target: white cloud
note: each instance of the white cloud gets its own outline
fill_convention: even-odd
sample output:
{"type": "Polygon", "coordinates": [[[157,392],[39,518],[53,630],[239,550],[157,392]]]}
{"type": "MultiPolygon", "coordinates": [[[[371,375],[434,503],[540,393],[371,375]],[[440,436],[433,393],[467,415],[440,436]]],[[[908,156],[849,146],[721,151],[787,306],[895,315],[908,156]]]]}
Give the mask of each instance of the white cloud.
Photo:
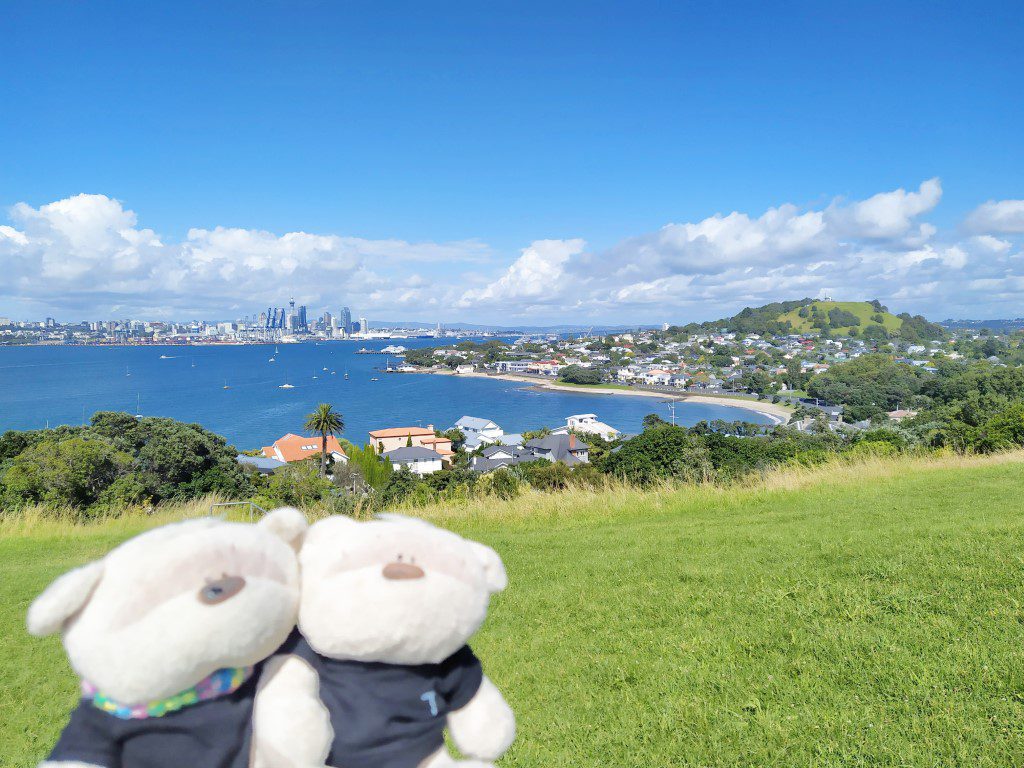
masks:
{"type": "Polygon", "coordinates": [[[895,308],[934,316],[1018,314],[1024,302],[1023,201],[987,202],[969,215],[967,236],[939,232],[926,218],[942,198],[941,181],[931,178],[914,189],[881,192],[859,201],[838,200],[807,208],[786,202],[757,214],[735,211],[690,222],[674,222],[600,250],[588,250],[583,239],[536,239],[502,266],[487,244],[477,240],[412,243],[395,239],[373,240],[336,235],[219,227],[189,230],[181,242],[170,242],[140,225],[134,212],[103,195],[80,195],[36,208],[21,203],[11,208],[11,226],[0,227],[0,310],[27,300],[77,316],[232,317],[281,303],[290,296],[314,309],[348,303],[381,319],[463,320],[504,324],[568,321],[628,322],[699,319],[774,300],[822,295],[889,300],[895,308]]]}
{"type": "MultiPolygon", "coordinates": [[[[182,243],[165,243],[154,231],[138,227],[136,214],[107,196],[82,194],[35,208],[20,202],[9,211],[14,227],[0,226],[0,266],[7,278],[0,288],[0,298],[35,302],[76,311],[105,313],[143,311],[172,316],[240,314],[283,301],[290,296],[313,306],[330,305],[359,298],[368,310],[367,297],[380,296],[383,302],[392,283],[401,289],[398,265],[476,263],[489,257],[487,246],[477,241],[445,243],[410,243],[395,239],[377,240],[295,232],[279,235],[265,231],[234,228],[190,229],[182,243]]],[[[409,296],[407,289],[395,295],[409,296]]]]}
{"type": "Polygon", "coordinates": [[[536,241],[522,251],[520,256],[500,278],[481,289],[465,291],[460,300],[461,307],[496,302],[506,303],[510,302],[530,304],[556,298],[565,287],[565,266],[572,257],[581,254],[586,244],[582,239],[536,241]]]}
{"type": "Polygon", "coordinates": [[[989,201],[979,206],[967,217],[966,224],[971,231],[992,234],[1011,234],[1024,233],[1024,200],[1004,200],[1000,201],[989,201]]]}

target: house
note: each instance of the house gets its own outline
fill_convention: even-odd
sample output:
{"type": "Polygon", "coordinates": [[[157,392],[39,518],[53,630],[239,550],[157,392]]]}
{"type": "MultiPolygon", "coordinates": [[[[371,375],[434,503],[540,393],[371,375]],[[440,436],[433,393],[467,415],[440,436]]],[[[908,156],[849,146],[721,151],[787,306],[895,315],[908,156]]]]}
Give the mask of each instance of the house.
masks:
{"type": "Polygon", "coordinates": [[[491,420],[468,416],[463,416],[453,425],[452,429],[457,429],[465,435],[466,441],[465,445],[468,450],[472,450],[482,444],[487,444],[499,442],[504,433],[502,428],[491,420]]]}
{"type": "Polygon", "coordinates": [[[235,460],[242,466],[254,467],[255,471],[262,475],[268,475],[272,474],[281,468],[287,466],[286,462],[276,459],[263,456],[248,456],[240,453],[235,460]]]}
{"type": "Polygon", "coordinates": [[[589,462],[589,446],[573,434],[553,434],[546,437],[531,439],[525,444],[524,448],[532,453],[533,458],[543,459],[553,462],[562,462],[570,466],[589,462]]]}
{"type": "Polygon", "coordinates": [[[473,456],[471,463],[471,470],[479,472],[485,472],[537,459],[532,452],[524,448],[517,446],[491,445],[484,449],[479,456],[473,456]]]}
{"type": "Polygon", "coordinates": [[[893,422],[899,422],[903,420],[917,416],[918,412],[914,410],[904,409],[897,409],[887,413],[888,419],[893,422]]]}
{"type": "Polygon", "coordinates": [[[525,373],[534,362],[526,360],[504,360],[496,362],[496,371],[504,373],[525,373]]]}
{"type": "Polygon", "coordinates": [[[464,364],[458,365],[455,369],[455,374],[472,374],[475,370],[475,366],[472,364],[464,364]]]}
{"type": "Polygon", "coordinates": [[[454,455],[453,445],[451,439],[444,437],[433,436],[433,437],[423,438],[419,443],[424,447],[433,450],[444,458],[454,455]]]}
{"type": "MultiPolygon", "coordinates": [[[[263,447],[262,452],[264,457],[287,463],[299,461],[321,454],[322,440],[320,436],[306,437],[290,433],[275,441],[272,445],[263,447]]],[[[348,458],[336,437],[332,436],[327,437],[327,453],[334,461],[346,463],[348,458]]]]}
{"type": "Polygon", "coordinates": [[[395,470],[405,467],[414,473],[423,476],[439,471],[443,468],[442,456],[435,451],[421,446],[401,447],[384,453],[382,458],[390,462],[395,470]]]}
{"type": "Polygon", "coordinates": [[[416,446],[423,446],[424,441],[435,437],[433,425],[425,427],[398,427],[375,430],[368,432],[369,442],[376,450],[379,455],[401,447],[416,446]]]}
{"type": "Polygon", "coordinates": [[[552,434],[567,434],[571,432],[596,434],[606,440],[615,440],[622,432],[598,420],[595,414],[579,414],[567,417],[565,426],[554,430],[552,434]]]}

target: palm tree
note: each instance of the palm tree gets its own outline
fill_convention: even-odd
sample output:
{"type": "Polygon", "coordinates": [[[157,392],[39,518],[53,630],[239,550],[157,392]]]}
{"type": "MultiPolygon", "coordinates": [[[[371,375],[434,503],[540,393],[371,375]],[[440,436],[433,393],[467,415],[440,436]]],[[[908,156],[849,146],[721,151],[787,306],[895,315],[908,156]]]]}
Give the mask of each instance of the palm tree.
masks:
{"type": "Polygon", "coordinates": [[[334,410],[332,405],[327,403],[320,403],[314,412],[310,413],[305,419],[304,430],[321,436],[321,461],[320,476],[324,477],[326,473],[327,441],[328,436],[340,434],[344,429],[344,421],[342,415],[334,410]]]}

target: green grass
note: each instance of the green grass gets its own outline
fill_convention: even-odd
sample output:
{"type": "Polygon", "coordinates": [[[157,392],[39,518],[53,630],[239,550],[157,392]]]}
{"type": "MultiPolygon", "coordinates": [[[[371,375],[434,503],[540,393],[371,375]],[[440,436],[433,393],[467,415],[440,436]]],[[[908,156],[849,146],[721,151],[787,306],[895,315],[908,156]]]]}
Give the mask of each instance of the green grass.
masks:
{"type": "Polygon", "coordinates": [[[630,390],[634,388],[628,385],[610,383],[590,384],[583,384],[567,382],[559,380],[554,380],[548,383],[554,384],[560,387],[568,387],[586,390],[601,389],[624,390],[630,390]]]}
{"type": "MultiPolygon", "coordinates": [[[[519,716],[519,737],[503,766],[960,766],[978,768],[1024,765],[1024,521],[1020,501],[1024,486],[1024,453],[984,459],[867,459],[865,463],[776,473],[741,488],[530,494],[508,503],[481,500],[462,507],[424,510],[424,515],[498,548],[508,567],[512,585],[494,600],[489,621],[472,644],[519,716]]],[[[56,640],[29,639],[22,626],[27,603],[54,575],[101,553],[145,522],[130,521],[77,528],[56,524],[10,525],[0,540],[0,608],[4,639],[0,726],[4,765],[30,766],[46,753],[75,697],[75,685],[56,640]]]]}
{"type": "MultiPolygon", "coordinates": [[[[863,329],[866,325],[876,323],[871,319],[874,314],[882,314],[883,320],[882,325],[890,332],[898,330],[902,327],[903,321],[898,317],[888,312],[878,313],[869,302],[851,302],[817,301],[807,307],[809,312],[812,307],[817,306],[827,316],[829,310],[838,308],[850,312],[858,317],[861,322],[859,329],[863,329]]],[[[790,321],[795,332],[806,333],[812,330],[810,317],[804,318],[800,317],[798,309],[780,315],[779,321],[790,321]]],[[[836,328],[833,332],[842,335],[847,335],[852,327],[836,328]]]]}

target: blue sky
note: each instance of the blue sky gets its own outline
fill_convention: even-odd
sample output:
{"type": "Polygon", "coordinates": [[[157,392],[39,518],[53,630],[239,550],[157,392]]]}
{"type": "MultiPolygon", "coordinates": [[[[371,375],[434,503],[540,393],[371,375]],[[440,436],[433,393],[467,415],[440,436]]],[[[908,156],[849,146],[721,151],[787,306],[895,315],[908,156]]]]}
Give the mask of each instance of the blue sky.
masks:
{"type": "Polygon", "coordinates": [[[176,316],[235,317],[292,294],[316,308],[348,305],[379,319],[645,322],[701,319],[751,303],[838,291],[932,316],[1024,313],[1020,234],[1024,232],[1023,49],[1024,11],[1020,4],[886,3],[882,4],[306,3],[91,3],[6,3],[0,66],[0,207],[1,313],[21,317],[176,316]]]}

